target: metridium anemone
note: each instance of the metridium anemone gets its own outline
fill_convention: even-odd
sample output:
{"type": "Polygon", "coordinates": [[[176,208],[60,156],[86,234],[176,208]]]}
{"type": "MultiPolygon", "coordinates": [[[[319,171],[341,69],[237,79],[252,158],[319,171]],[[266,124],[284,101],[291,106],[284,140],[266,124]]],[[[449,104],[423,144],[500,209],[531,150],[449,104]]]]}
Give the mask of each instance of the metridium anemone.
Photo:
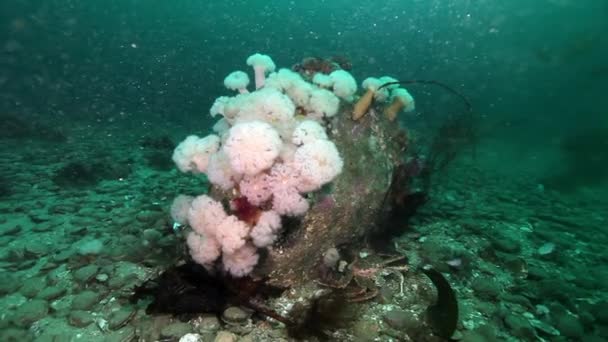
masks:
{"type": "Polygon", "coordinates": [[[332,81],[334,94],[343,99],[350,102],[357,89],[357,84],[355,80],[351,74],[346,71],[342,70],[337,70],[332,72],[329,76],[332,81]]]}
{"type": "Polygon", "coordinates": [[[391,105],[387,107],[384,111],[385,116],[391,121],[395,120],[398,113],[402,110],[409,112],[415,110],[415,105],[414,100],[411,94],[407,90],[402,88],[399,88],[392,91],[392,101],[391,105]]]}
{"type": "Polygon", "coordinates": [[[353,120],[359,120],[368,110],[372,103],[374,99],[377,101],[384,102],[388,97],[388,89],[384,88],[380,90],[378,90],[383,84],[382,80],[377,78],[369,77],[362,82],[362,87],[366,89],[366,93],[358,100],[354,107],[352,117],[353,120]]]}
{"type": "Polygon", "coordinates": [[[277,131],[268,123],[261,121],[252,121],[237,124],[231,127],[229,134],[223,148],[230,161],[230,166],[235,172],[247,175],[254,175],[262,171],[270,168],[279,154],[282,143],[282,141],[277,131]]]}
{"type": "Polygon", "coordinates": [[[271,58],[267,55],[257,53],[251,56],[247,59],[246,63],[254,68],[255,76],[255,81],[256,89],[263,87],[265,83],[265,77],[266,73],[269,73],[274,71],[276,67],[274,63],[271,58]]]}
{"type": "Polygon", "coordinates": [[[330,76],[322,73],[316,73],[313,78],[312,81],[313,83],[322,88],[328,89],[332,87],[334,83],[334,82],[330,76]]]}
{"type": "Polygon", "coordinates": [[[238,90],[242,94],[248,93],[250,92],[246,89],[250,81],[246,73],[242,71],[234,71],[227,76],[224,80],[225,87],[231,90],[238,90]]]}
{"type": "Polygon", "coordinates": [[[185,140],[178,144],[173,153],[172,158],[179,170],[183,172],[202,173],[206,173],[209,162],[210,156],[214,154],[219,150],[220,144],[220,137],[214,134],[201,138],[195,135],[188,136],[185,140]]]}

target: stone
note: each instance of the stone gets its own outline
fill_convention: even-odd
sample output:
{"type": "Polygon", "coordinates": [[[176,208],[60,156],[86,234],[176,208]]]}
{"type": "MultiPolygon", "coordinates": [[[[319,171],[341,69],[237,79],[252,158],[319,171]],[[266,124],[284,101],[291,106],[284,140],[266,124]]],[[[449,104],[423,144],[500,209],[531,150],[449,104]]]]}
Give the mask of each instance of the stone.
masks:
{"type": "Polygon", "coordinates": [[[49,300],[49,301],[54,300],[64,295],[67,291],[66,287],[59,285],[54,286],[45,288],[38,293],[37,297],[42,299],[49,300]]]}
{"type": "Polygon", "coordinates": [[[0,236],[13,236],[19,234],[23,228],[19,225],[2,225],[4,226],[0,226],[0,236]]]}
{"type": "Polygon", "coordinates": [[[568,313],[564,313],[562,314],[557,314],[554,320],[555,327],[560,331],[561,335],[565,336],[573,340],[582,340],[582,336],[584,335],[584,327],[580,322],[578,318],[568,313]]]}
{"type": "Polygon", "coordinates": [[[48,302],[44,300],[37,299],[33,299],[19,306],[15,312],[13,320],[15,324],[22,327],[26,327],[30,325],[36,321],[43,318],[47,315],[49,308],[48,302]]]}
{"type": "Polygon", "coordinates": [[[159,214],[160,213],[147,210],[146,210],[139,212],[136,216],[136,220],[142,223],[150,223],[154,222],[159,215],[159,214]]]}
{"type": "Polygon", "coordinates": [[[0,340],[5,341],[27,341],[31,340],[31,336],[29,335],[27,330],[23,329],[14,328],[10,327],[12,328],[2,329],[0,331],[0,340]]]}
{"type": "Polygon", "coordinates": [[[94,322],[95,319],[93,315],[89,312],[80,310],[75,310],[77,311],[71,311],[68,317],[68,323],[73,326],[78,327],[85,327],[89,325],[94,322]]]}
{"type": "Polygon", "coordinates": [[[376,323],[362,320],[356,322],[353,326],[353,334],[355,338],[355,341],[359,342],[370,341],[375,341],[379,334],[379,327],[376,323]]]}
{"type": "Polygon", "coordinates": [[[490,300],[497,298],[500,294],[501,290],[500,286],[492,279],[480,277],[475,279],[474,279],[471,286],[475,292],[475,295],[481,299],[490,300]]]}
{"type": "Polygon", "coordinates": [[[200,323],[199,321],[198,328],[199,332],[217,332],[221,327],[221,325],[219,319],[214,315],[204,315],[204,316],[200,318],[200,323]]]}
{"type": "Polygon", "coordinates": [[[508,313],[504,319],[504,323],[508,328],[512,335],[526,341],[531,341],[535,340],[536,336],[534,329],[525,317],[514,313],[508,313]]]}
{"type": "Polygon", "coordinates": [[[47,244],[37,240],[28,243],[25,247],[25,252],[27,256],[34,257],[38,257],[50,254],[51,248],[51,246],[47,244]]]}
{"type": "Polygon", "coordinates": [[[199,334],[192,333],[188,333],[180,338],[179,341],[180,342],[203,342],[203,337],[199,334]]]}
{"type": "Polygon", "coordinates": [[[516,253],[520,251],[521,247],[519,242],[515,239],[510,238],[506,236],[494,235],[490,235],[492,244],[494,248],[500,251],[507,253],[516,253]]]}
{"type": "Polygon", "coordinates": [[[105,273],[100,273],[102,274],[97,274],[95,278],[98,282],[103,283],[107,282],[109,278],[109,275],[105,273]]]}
{"type": "Polygon", "coordinates": [[[97,273],[99,269],[99,267],[95,265],[91,264],[93,265],[88,265],[80,268],[73,273],[74,279],[81,284],[87,283],[88,282],[94,278],[97,273]]]}
{"type": "Polygon", "coordinates": [[[239,307],[232,306],[230,307],[229,307],[223,312],[222,317],[226,322],[235,324],[242,323],[246,322],[250,315],[249,313],[239,307]]]}
{"type": "Polygon", "coordinates": [[[124,307],[112,313],[109,320],[109,328],[112,330],[116,330],[121,328],[127,324],[134,316],[136,312],[130,308],[124,307]]]}
{"type": "Polygon", "coordinates": [[[608,301],[604,301],[600,302],[592,306],[591,311],[593,315],[597,320],[599,322],[604,325],[608,325],[608,301]]]}
{"type": "Polygon", "coordinates": [[[505,293],[499,296],[502,302],[508,302],[521,305],[528,308],[532,308],[533,306],[530,300],[526,297],[518,294],[505,293]]]}
{"type": "Polygon", "coordinates": [[[237,335],[228,331],[219,331],[214,340],[214,342],[236,342],[238,339],[237,335]]]}
{"type": "Polygon", "coordinates": [[[24,285],[20,288],[19,292],[24,296],[28,298],[34,298],[39,292],[43,290],[46,285],[46,281],[44,277],[34,277],[36,278],[31,278],[25,281],[24,285]]]}
{"type": "Polygon", "coordinates": [[[161,329],[161,337],[167,338],[178,339],[188,333],[192,332],[193,328],[190,324],[181,322],[175,322],[169,324],[161,329]]]}
{"type": "Polygon", "coordinates": [[[137,336],[135,328],[131,326],[126,326],[121,329],[114,331],[104,336],[104,342],[130,342],[135,341],[137,336]]]}
{"type": "Polygon", "coordinates": [[[85,290],[74,297],[72,303],[72,310],[90,310],[98,303],[100,295],[97,293],[89,290],[85,290]]]}
{"type": "Polygon", "coordinates": [[[0,295],[3,295],[12,293],[16,291],[20,287],[22,283],[20,282],[18,278],[7,272],[4,272],[0,274],[0,295]]]}
{"type": "Polygon", "coordinates": [[[143,238],[148,241],[153,242],[155,242],[161,239],[163,236],[161,232],[155,229],[145,229],[143,232],[143,238]]]}
{"type": "Polygon", "coordinates": [[[409,328],[414,327],[420,325],[417,322],[416,317],[410,312],[402,310],[393,310],[389,311],[384,314],[384,321],[390,326],[395,329],[400,330],[406,330],[409,328]]]}

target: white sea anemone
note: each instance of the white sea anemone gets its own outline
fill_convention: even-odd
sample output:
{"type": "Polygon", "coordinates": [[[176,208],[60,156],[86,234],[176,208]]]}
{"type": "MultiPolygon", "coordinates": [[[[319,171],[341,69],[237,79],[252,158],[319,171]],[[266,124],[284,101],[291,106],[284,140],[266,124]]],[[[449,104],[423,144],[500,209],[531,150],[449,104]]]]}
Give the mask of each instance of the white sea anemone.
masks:
{"type": "Polygon", "coordinates": [[[230,161],[231,166],[234,171],[246,175],[254,175],[262,171],[270,168],[279,154],[282,143],[279,135],[275,129],[267,123],[260,121],[251,121],[237,124],[230,129],[228,137],[223,148],[230,161]]]}

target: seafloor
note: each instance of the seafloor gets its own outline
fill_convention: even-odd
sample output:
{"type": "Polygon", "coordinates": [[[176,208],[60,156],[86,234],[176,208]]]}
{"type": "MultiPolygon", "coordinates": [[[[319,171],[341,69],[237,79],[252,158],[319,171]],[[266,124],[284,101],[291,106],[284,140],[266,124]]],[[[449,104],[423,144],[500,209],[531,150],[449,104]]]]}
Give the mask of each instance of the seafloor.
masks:
{"type": "MultiPolygon", "coordinates": [[[[171,232],[168,211],[171,201],[178,193],[201,193],[205,187],[204,179],[180,175],[170,163],[172,144],[162,137],[178,141],[183,133],[165,124],[162,129],[139,132],[118,123],[94,126],[76,123],[65,131],[67,141],[33,134],[3,138],[1,151],[0,258],[0,341],[173,341],[190,332],[200,333],[204,341],[291,341],[284,327],[241,308],[228,308],[221,317],[207,315],[185,322],[167,315],[146,316],[144,301],[134,305],[128,299],[133,287],[178,261],[183,252],[183,242],[171,232]]],[[[605,251],[608,197],[601,189],[591,187],[570,193],[558,192],[538,184],[538,174],[526,160],[542,158],[542,151],[519,153],[501,141],[481,140],[474,153],[465,153],[434,179],[430,200],[414,218],[406,231],[392,241],[398,251],[407,256],[411,271],[404,273],[404,291],[400,294],[398,278],[388,277],[380,295],[373,300],[352,305],[330,332],[331,340],[372,341],[414,341],[434,291],[428,279],[414,270],[416,265],[431,263],[447,276],[458,295],[460,310],[458,338],[464,341],[603,341],[608,340],[608,255],[605,251]],[[508,154],[517,155],[520,162],[507,162],[508,154]]]]}

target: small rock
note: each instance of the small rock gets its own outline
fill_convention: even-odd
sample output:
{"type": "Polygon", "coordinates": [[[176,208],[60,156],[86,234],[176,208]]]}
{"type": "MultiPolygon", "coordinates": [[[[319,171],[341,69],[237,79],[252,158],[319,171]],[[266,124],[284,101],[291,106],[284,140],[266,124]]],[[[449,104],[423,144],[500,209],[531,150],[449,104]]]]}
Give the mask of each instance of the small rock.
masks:
{"type": "Polygon", "coordinates": [[[98,281],[103,283],[107,281],[108,281],[109,277],[108,274],[102,273],[100,274],[99,274],[94,278],[98,281]]]}
{"type": "Polygon", "coordinates": [[[250,315],[249,313],[239,307],[232,306],[230,307],[229,307],[223,312],[222,317],[226,322],[231,323],[237,324],[246,322],[250,315]]]}
{"type": "Polygon", "coordinates": [[[18,234],[21,232],[22,228],[20,225],[11,225],[9,226],[4,226],[0,227],[0,236],[13,236],[18,234]]]}
{"type": "Polygon", "coordinates": [[[94,278],[97,273],[99,269],[99,267],[93,264],[91,264],[83,267],[75,271],[73,275],[75,280],[81,284],[87,283],[88,282],[94,278]]]}
{"type": "Polygon", "coordinates": [[[392,310],[384,313],[384,319],[387,324],[393,328],[399,330],[405,330],[411,327],[419,325],[417,324],[415,316],[411,313],[407,311],[401,310],[392,310]]]}
{"type": "Polygon", "coordinates": [[[37,277],[35,278],[31,278],[26,280],[24,284],[19,291],[23,295],[28,298],[34,298],[39,292],[43,290],[46,285],[46,281],[44,277],[37,277]]]}
{"type": "Polygon", "coordinates": [[[78,293],[73,299],[72,304],[72,310],[89,310],[93,308],[98,302],[100,297],[98,293],[88,290],[78,293]]]}
{"type": "Polygon", "coordinates": [[[142,223],[150,223],[154,221],[160,215],[158,214],[160,213],[147,210],[146,210],[139,212],[136,216],[137,221],[138,221],[142,223]]]}
{"type": "Polygon", "coordinates": [[[504,324],[508,327],[510,332],[515,336],[522,339],[527,341],[531,341],[535,340],[536,335],[533,328],[526,318],[525,318],[520,315],[509,313],[504,319],[504,324]]]}
{"type": "Polygon", "coordinates": [[[353,333],[356,341],[375,341],[379,334],[379,326],[375,323],[363,320],[360,320],[355,323],[353,327],[353,333]]]}
{"type": "Polygon", "coordinates": [[[52,230],[56,226],[55,223],[48,221],[45,222],[37,223],[31,227],[32,231],[35,232],[47,232],[52,230]]]}
{"type": "Polygon", "coordinates": [[[597,320],[599,322],[604,325],[608,325],[608,301],[604,301],[600,302],[592,306],[591,311],[594,316],[597,320]]]}
{"type": "Polygon", "coordinates": [[[71,311],[68,317],[68,321],[72,326],[79,327],[85,327],[89,325],[94,322],[94,316],[90,313],[86,311],[77,310],[75,311],[71,311]]]}
{"type": "Polygon", "coordinates": [[[530,300],[526,297],[518,294],[505,293],[500,296],[501,301],[506,302],[508,302],[521,305],[528,308],[532,308],[533,306],[530,300]]]}
{"type": "Polygon", "coordinates": [[[27,256],[34,257],[38,257],[50,254],[51,248],[51,246],[44,243],[36,240],[29,243],[25,246],[25,252],[27,256]]]}
{"type": "Polygon", "coordinates": [[[145,229],[143,232],[143,238],[148,241],[153,242],[155,242],[159,240],[163,237],[162,233],[155,229],[145,229]]]}
{"type": "Polygon", "coordinates": [[[109,328],[112,330],[116,330],[121,328],[127,324],[135,315],[136,311],[132,310],[128,308],[121,308],[121,309],[112,313],[109,322],[109,328]]]}
{"type": "Polygon", "coordinates": [[[12,328],[8,328],[0,330],[0,340],[5,341],[27,341],[31,340],[31,336],[29,335],[27,330],[10,327],[12,328]]]}
{"type": "Polygon", "coordinates": [[[135,341],[136,337],[136,331],[134,327],[130,326],[126,326],[119,330],[111,332],[104,337],[104,342],[130,342],[135,341]]]}
{"type": "Polygon", "coordinates": [[[179,341],[180,342],[203,342],[202,336],[199,334],[192,333],[188,333],[180,338],[179,341]]]}
{"type": "Polygon", "coordinates": [[[4,272],[0,274],[0,295],[3,295],[15,292],[20,287],[22,283],[20,282],[18,278],[7,272],[4,272]]]}
{"type": "Polygon", "coordinates": [[[533,280],[540,280],[548,278],[550,278],[550,274],[547,270],[536,265],[529,265],[528,270],[528,279],[533,280]]]}
{"type": "Polygon", "coordinates": [[[73,213],[77,211],[77,207],[75,205],[65,204],[59,204],[51,206],[50,206],[48,210],[48,213],[52,215],[56,214],[60,214],[73,213]]]}
{"type": "Polygon", "coordinates": [[[558,330],[547,323],[536,319],[532,319],[534,320],[530,320],[531,325],[539,332],[539,335],[546,337],[551,337],[560,336],[560,332],[558,330]]]}
{"type": "Polygon", "coordinates": [[[48,287],[43,289],[43,290],[38,293],[37,297],[46,300],[50,300],[48,301],[54,300],[64,295],[67,291],[67,290],[64,286],[58,285],[56,286],[48,287]]]}
{"type": "Polygon", "coordinates": [[[497,235],[492,235],[491,241],[493,246],[498,250],[507,253],[516,253],[520,251],[521,247],[520,242],[515,239],[510,238],[505,236],[497,235]]]}
{"type": "Polygon", "coordinates": [[[214,340],[214,342],[236,342],[238,338],[235,334],[228,331],[220,331],[216,336],[214,340]]]}
{"type": "Polygon", "coordinates": [[[18,325],[24,327],[28,326],[38,320],[43,318],[47,315],[49,308],[47,301],[38,299],[34,299],[29,301],[18,307],[14,315],[13,321],[18,325]]]}
{"type": "Polygon", "coordinates": [[[37,224],[44,222],[50,221],[52,217],[50,215],[46,214],[32,214],[28,217],[30,217],[31,221],[37,224]]]}
{"type": "Polygon", "coordinates": [[[584,335],[584,328],[580,322],[578,318],[568,313],[560,314],[555,318],[555,325],[562,335],[570,338],[570,339],[579,341],[582,340],[582,336],[584,335]]]}
{"type": "Polygon", "coordinates": [[[174,322],[162,328],[161,332],[161,336],[165,338],[169,338],[178,339],[185,335],[193,330],[190,324],[181,322],[174,322]]]}
{"type": "Polygon", "coordinates": [[[490,300],[494,299],[498,297],[501,291],[500,286],[492,279],[479,277],[472,281],[472,287],[475,292],[475,295],[483,299],[490,300]]]}
{"type": "Polygon", "coordinates": [[[96,255],[100,254],[103,250],[104,248],[104,244],[102,240],[98,239],[93,239],[95,240],[81,241],[78,246],[77,249],[78,254],[85,256],[88,255],[96,255]]]}
{"type": "Polygon", "coordinates": [[[198,325],[199,332],[215,332],[219,330],[221,326],[219,319],[214,315],[206,315],[200,318],[200,322],[198,325]]]}
{"type": "Polygon", "coordinates": [[[556,247],[555,243],[549,242],[542,245],[538,248],[537,253],[542,256],[545,256],[550,254],[553,253],[556,247]]]}

